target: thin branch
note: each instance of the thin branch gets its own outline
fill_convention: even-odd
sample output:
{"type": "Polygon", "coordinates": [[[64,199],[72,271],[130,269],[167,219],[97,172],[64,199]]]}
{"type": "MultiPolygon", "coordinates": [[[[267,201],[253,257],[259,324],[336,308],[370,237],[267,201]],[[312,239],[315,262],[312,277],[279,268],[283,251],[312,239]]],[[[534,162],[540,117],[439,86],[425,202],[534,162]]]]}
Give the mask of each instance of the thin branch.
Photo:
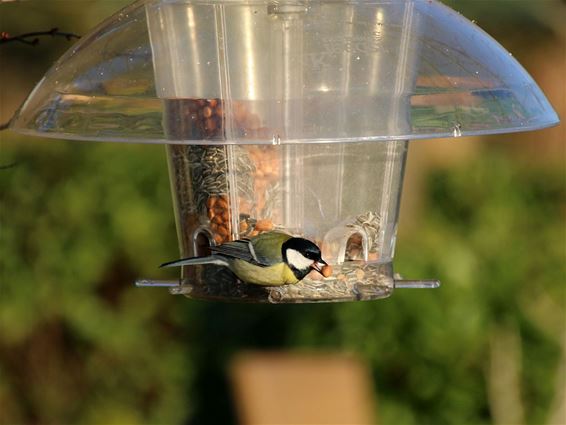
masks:
{"type": "MultiPolygon", "coordinates": [[[[56,27],[46,31],[29,32],[15,36],[11,36],[8,32],[0,32],[0,45],[12,42],[19,42],[27,45],[36,46],[39,42],[39,37],[43,36],[60,37],[64,37],[69,41],[73,39],[78,39],[81,37],[77,34],[66,32],[62,32],[56,27]]],[[[0,124],[0,131],[8,129],[10,124],[10,120],[0,124]]]]}
{"type": "Polygon", "coordinates": [[[67,32],[62,32],[57,28],[53,28],[47,31],[31,32],[13,36],[6,32],[0,32],[0,45],[11,42],[18,42],[29,45],[34,46],[39,43],[39,37],[43,36],[60,37],[64,37],[69,41],[74,38],[79,40],[80,36],[76,34],[67,32]]]}

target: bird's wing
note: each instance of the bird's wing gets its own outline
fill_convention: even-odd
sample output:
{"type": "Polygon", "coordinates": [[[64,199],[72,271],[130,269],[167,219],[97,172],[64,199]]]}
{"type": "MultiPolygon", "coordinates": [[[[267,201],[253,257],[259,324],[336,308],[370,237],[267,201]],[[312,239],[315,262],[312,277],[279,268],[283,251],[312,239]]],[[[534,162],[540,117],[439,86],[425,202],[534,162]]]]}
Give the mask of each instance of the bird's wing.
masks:
{"type": "Polygon", "coordinates": [[[268,266],[273,263],[267,258],[257,255],[251,241],[249,240],[244,239],[223,243],[222,245],[211,247],[211,252],[225,257],[244,260],[244,261],[261,266],[268,266]]]}
{"type": "Polygon", "coordinates": [[[175,267],[187,265],[208,264],[214,264],[224,266],[229,266],[225,258],[217,257],[211,255],[206,257],[193,257],[176,260],[164,263],[159,266],[162,267],[175,267]]]}
{"type": "Polygon", "coordinates": [[[251,239],[253,247],[257,256],[264,259],[271,264],[279,263],[283,261],[282,252],[282,244],[292,237],[285,233],[277,231],[270,231],[272,232],[263,233],[251,239]]]}
{"type": "Polygon", "coordinates": [[[267,232],[252,238],[233,241],[217,246],[211,248],[212,253],[243,260],[261,266],[270,266],[282,262],[281,246],[290,236],[284,233],[278,232],[267,232]]]}

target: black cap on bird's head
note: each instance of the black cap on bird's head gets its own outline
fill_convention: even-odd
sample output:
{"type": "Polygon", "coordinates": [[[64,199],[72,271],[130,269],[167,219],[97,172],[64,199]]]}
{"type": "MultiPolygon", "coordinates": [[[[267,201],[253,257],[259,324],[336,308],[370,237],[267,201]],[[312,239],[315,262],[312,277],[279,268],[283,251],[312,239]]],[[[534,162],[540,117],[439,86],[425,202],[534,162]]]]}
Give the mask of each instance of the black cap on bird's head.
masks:
{"type": "Polygon", "coordinates": [[[322,274],[321,266],[327,264],[322,258],[320,248],[315,244],[307,239],[296,237],[292,237],[282,244],[282,255],[285,262],[291,269],[295,275],[299,280],[303,279],[312,269],[322,274]]]}

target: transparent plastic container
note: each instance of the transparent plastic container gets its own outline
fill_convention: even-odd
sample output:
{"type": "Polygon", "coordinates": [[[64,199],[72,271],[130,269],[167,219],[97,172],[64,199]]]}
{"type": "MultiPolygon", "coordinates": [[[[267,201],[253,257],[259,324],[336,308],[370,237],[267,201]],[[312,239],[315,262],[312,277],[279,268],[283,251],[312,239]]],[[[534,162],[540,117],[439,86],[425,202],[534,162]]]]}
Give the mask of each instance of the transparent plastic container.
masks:
{"type": "MultiPolygon", "coordinates": [[[[106,21],[62,57],[31,94],[11,124],[15,131],[49,137],[105,141],[166,143],[180,245],[181,257],[206,255],[214,245],[275,230],[310,239],[322,249],[323,259],[334,267],[331,277],[310,274],[296,285],[266,286],[242,283],[226,268],[212,265],[184,266],[181,279],[170,290],[196,298],[264,302],[308,302],[376,299],[388,296],[395,287],[435,287],[438,282],[396,280],[392,267],[400,195],[408,140],[532,130],[557,124],[558,117],[534,81],[506,50],[472,23],[435,0],[311,1],[289,0],[139,0],[106,21]]],[[[171,285],[166,282],[139,280],[139,285],[171,285]]]]}
{"type": "Polygon", "coordinates": [[[368,143],[272,146],[202,146],[172,145],[168,147],[171,177],[182,257],[208,255],[210,246],[275,230],[301,236],[313,241],[321,248],[323,259],[333,267],[332,276],[325,278],[313,271],[298,284],[269,287],[259,287],[241,282],[224,267],[212,265],[184,266],[182,287],[175,290],[196,298],[278,302],[334,301],[382,298],[390,294],[394,286],[392,266],[400,193],[408,142],[398,141],[387,143],[368,143]]]}
{"type": "Polygon", "coordinates": [[[85,36],[58,61],[35,88],[11,124],[15,131],[47,137],[109,141],[197,144],[254,144],[321,143],[402,140],[534,130],[557,124],[558,117],[532,78],[506,50],[470,21],[435,0],[310,1],[288,0],[140,0],[113,16],[85,36]],[[175,120],[184,121],[184,116],[175,117],[167,112],[167,99],[223,99],[223,130],[211,138],[204,134],[175,136],[167,130],[175,120]],[[231,101],[243,102],[260,121],[261,131],[253,131],[255,122],[242,126],[231,101]]]}

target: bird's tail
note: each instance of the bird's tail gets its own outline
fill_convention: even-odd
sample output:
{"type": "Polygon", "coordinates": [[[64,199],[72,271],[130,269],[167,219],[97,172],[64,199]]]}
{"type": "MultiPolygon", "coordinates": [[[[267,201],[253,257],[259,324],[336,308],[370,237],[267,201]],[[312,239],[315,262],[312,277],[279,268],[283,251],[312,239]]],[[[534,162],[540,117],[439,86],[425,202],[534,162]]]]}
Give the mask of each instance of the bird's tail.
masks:
{"type": "Polygon", "coordinates": [[[224,266],[229,266],[228,262],[224,259],[214,255],[204,257],[194,257],[182,259],[164,263],[159,266],[161,267],[177,267],[187,265],[214,264],[224,266]]]}

